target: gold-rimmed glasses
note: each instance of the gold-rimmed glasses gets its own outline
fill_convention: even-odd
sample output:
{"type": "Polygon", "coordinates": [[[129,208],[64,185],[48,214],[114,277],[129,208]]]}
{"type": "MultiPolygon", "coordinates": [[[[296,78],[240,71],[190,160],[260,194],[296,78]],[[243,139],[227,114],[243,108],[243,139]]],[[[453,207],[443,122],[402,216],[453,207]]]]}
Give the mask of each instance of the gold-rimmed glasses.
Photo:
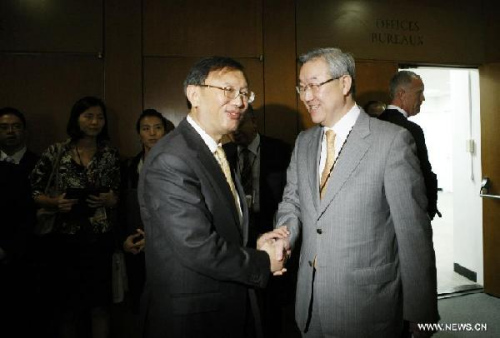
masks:
{"type": "Polygon", "coordinates": [[[240,89],[238,90],[232,87],[222,87],[211,85],[205,84],[201,84],[200,87],[213,88],[217,89],[222,90],[224,91],[224,95],[227,99],[232,100],[236,99],[239,96],[241,96],[243,100],[249,104],[251,104],[255,99],[255,94],[254,92],[240,89]]]}
{"type": "Polygon", "coordinates": [[[333,78],[327,80],[320,83],[312,83],[305,85],[300,85],[296,86],[296,90],[299,95],[302,96],[306,93],[309,88],[313,93],[317,93],[319,91],[320,87],[330,82],[331,82],[340,78],[345,75],[340,75],[340,76],[333,78]]]}

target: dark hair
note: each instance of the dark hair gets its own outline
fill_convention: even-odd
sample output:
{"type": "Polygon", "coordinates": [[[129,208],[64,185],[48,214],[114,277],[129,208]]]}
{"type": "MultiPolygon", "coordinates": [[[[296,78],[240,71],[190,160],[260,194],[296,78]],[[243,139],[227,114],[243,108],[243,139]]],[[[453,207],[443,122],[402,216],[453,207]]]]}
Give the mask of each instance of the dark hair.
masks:
{"type": "Polygon", "coordinates": [[[411,71],[404,70],[398,72],[391,78],[389,86],[389,91],[390,99],[393,100],[396,96],[397,93],[400,88],[406,86],[410,84],[414,78],[419,78],[421,77],[417,74],[411,71]]]}
{"type": "Polygon", "coordinates": [[[145,109],[141,114],[138,119],[136,123],[136,129],[137,133],[140,133],[140,124],[143,119],[147,117],[156,117],[160,119],[163,125],[166,134],[173,130],[175,127],[173,123],[169,120],[164,117],[161,113],[154,109],[145,109]]]}
{"type": "Polygon", "coordinates": [[[356,90],[356,85],[355,62],[353,56],[349,53],[344,52],[337,48],[318,48],[303,54],[299,58],[299,62],[302,67],[306,62],[321,58],[326,61],[329,68],[330,74],[334,79],[343,75],[347,75],[351,77],[352,81],[350,92],[354,97],[356,90]]]}
{"type": "MultiPolygon", "coordinates": [[[[244,68],[241,63],[233,59],[228,57],[216,56],[210,56],[212,57],[203,58],[193,65],[185,79],[183,84],[184,88],[184,93],[186,94],[188,85],[203,85],[210,72],[225,69],[234,70],[238,70],[243,72],[245,79],[248,81],[244,72],[244,68]]],[[[189,99],[187,102],[188,108],[192,108],[189,99]]]]}
{"type": "Polygon", "coordinates": [[[23,124],[24,129],[26,129],[26,120],[24,116],[18,109],[10,107],[5,107],[0,109],[0,117],[9,114],[14,115],[20,119],[23,124]]]}
{"type": "Polygon", "coordinates": [[[101,99],[94,97],[89,96],[80,99],[72,106],[70,117],[67,126],[67,133],[70,137],[72,141],[76,141],[80,139],[84,136],[80,128],[79,123],[79,119],[80,115],[89,109],[93,107],[100,107],[103,113],[104,117],[105,123],[101,131],[97,137],[97,142],[104,140],[109,140],[108,127],[107,129],[108,122],[105,104],[101,99]]]}

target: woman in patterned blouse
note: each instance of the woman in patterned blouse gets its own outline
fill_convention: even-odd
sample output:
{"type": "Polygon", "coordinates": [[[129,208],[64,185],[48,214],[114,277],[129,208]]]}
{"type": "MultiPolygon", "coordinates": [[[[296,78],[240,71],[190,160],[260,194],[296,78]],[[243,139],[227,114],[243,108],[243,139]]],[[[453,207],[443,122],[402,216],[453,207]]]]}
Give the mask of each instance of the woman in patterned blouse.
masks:
{"type": "MultiPolygon", "coordinates": [[[[55,308],[59,332],[62,337],[75,337],[82,327],[81,323],[90,320],[93,337],[109,337],[109,306],[111,302],[111,266],[114,243],[112,232],[113,224],[113,209],[117,203],[117,192],[120,185],[119,155],[117,149],[110,145],[108,136],[106,107],[100,99],[93,97],[85,97],[76,102],[72,109],[66,130],[70,137],[67,141],[50,146],[41,157],[31,175],[34,200],[43,211],[57,211],[56,223],[45,241],[44,256],[46,266],[43,280],[46,294],[55,308]],[[56,190],[50,195],[48,190],[56,190]]],[[[90,329],[84,325],[84,330],[90,329]]]]}

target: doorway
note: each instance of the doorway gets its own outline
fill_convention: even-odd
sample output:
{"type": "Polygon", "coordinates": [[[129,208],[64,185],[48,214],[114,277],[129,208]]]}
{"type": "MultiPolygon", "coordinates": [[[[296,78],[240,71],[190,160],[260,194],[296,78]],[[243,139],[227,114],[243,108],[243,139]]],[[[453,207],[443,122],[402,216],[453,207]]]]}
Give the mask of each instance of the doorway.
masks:
{"type": "Polygon", "coordinates": [[[477,69],[425,67],[405,68],[420,75],[425,85],[425,100],[418,115],[410,118],[423,128],[430,162],[438,178],[438,208],[442,214],[442,218],[436,217],[432,223],[438,275],[438,292],[440,296],[481,288],[483,283],[482,203],[479,195],[481,180],[481,146],[479,96],[479,73],[477,69]]]}

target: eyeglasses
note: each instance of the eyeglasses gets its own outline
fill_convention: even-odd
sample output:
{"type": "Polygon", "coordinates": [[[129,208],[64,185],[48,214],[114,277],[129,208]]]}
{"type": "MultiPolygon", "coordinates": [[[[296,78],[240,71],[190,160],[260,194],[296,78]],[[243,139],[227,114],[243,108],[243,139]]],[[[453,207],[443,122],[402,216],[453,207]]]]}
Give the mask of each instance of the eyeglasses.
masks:
{"type": "Polygon", "coordinates": [[[23,125],[19,123],[14,123],[16,124],[0,124],[0,130],[4,131],[8,131],[12,130],[12,131],[16,132],[20,131],[24,129],[24,127],[23,125]]]}
{"type": "Polygon", "coordinates": [[[237,90],[235,88],[229,87],[222,87],[204,84],[201,84],[200,87],[214,88],[216,89],[223,90],[224,94],[227,99],[232,100],[236,99],[237,97],[241,95],[242,99],[249,104],[251,104],[255,99],[255,93],[251,91],[250,92],[246,91],[242,91],[241,89],[237,90]]]}
{"type": "Polygon", "coordinates": [[[306,91],[310,88],[313,93],[317,93],[320,87],[328,83],[338,79],[345,75],[343,75],[337,76],[339,77],[329,79],[323,82],[317,84],[311,83],[312,84],[302,85],[296,86],[296,90],[298,94],[302,96],[305,95],[306,91]]]}

